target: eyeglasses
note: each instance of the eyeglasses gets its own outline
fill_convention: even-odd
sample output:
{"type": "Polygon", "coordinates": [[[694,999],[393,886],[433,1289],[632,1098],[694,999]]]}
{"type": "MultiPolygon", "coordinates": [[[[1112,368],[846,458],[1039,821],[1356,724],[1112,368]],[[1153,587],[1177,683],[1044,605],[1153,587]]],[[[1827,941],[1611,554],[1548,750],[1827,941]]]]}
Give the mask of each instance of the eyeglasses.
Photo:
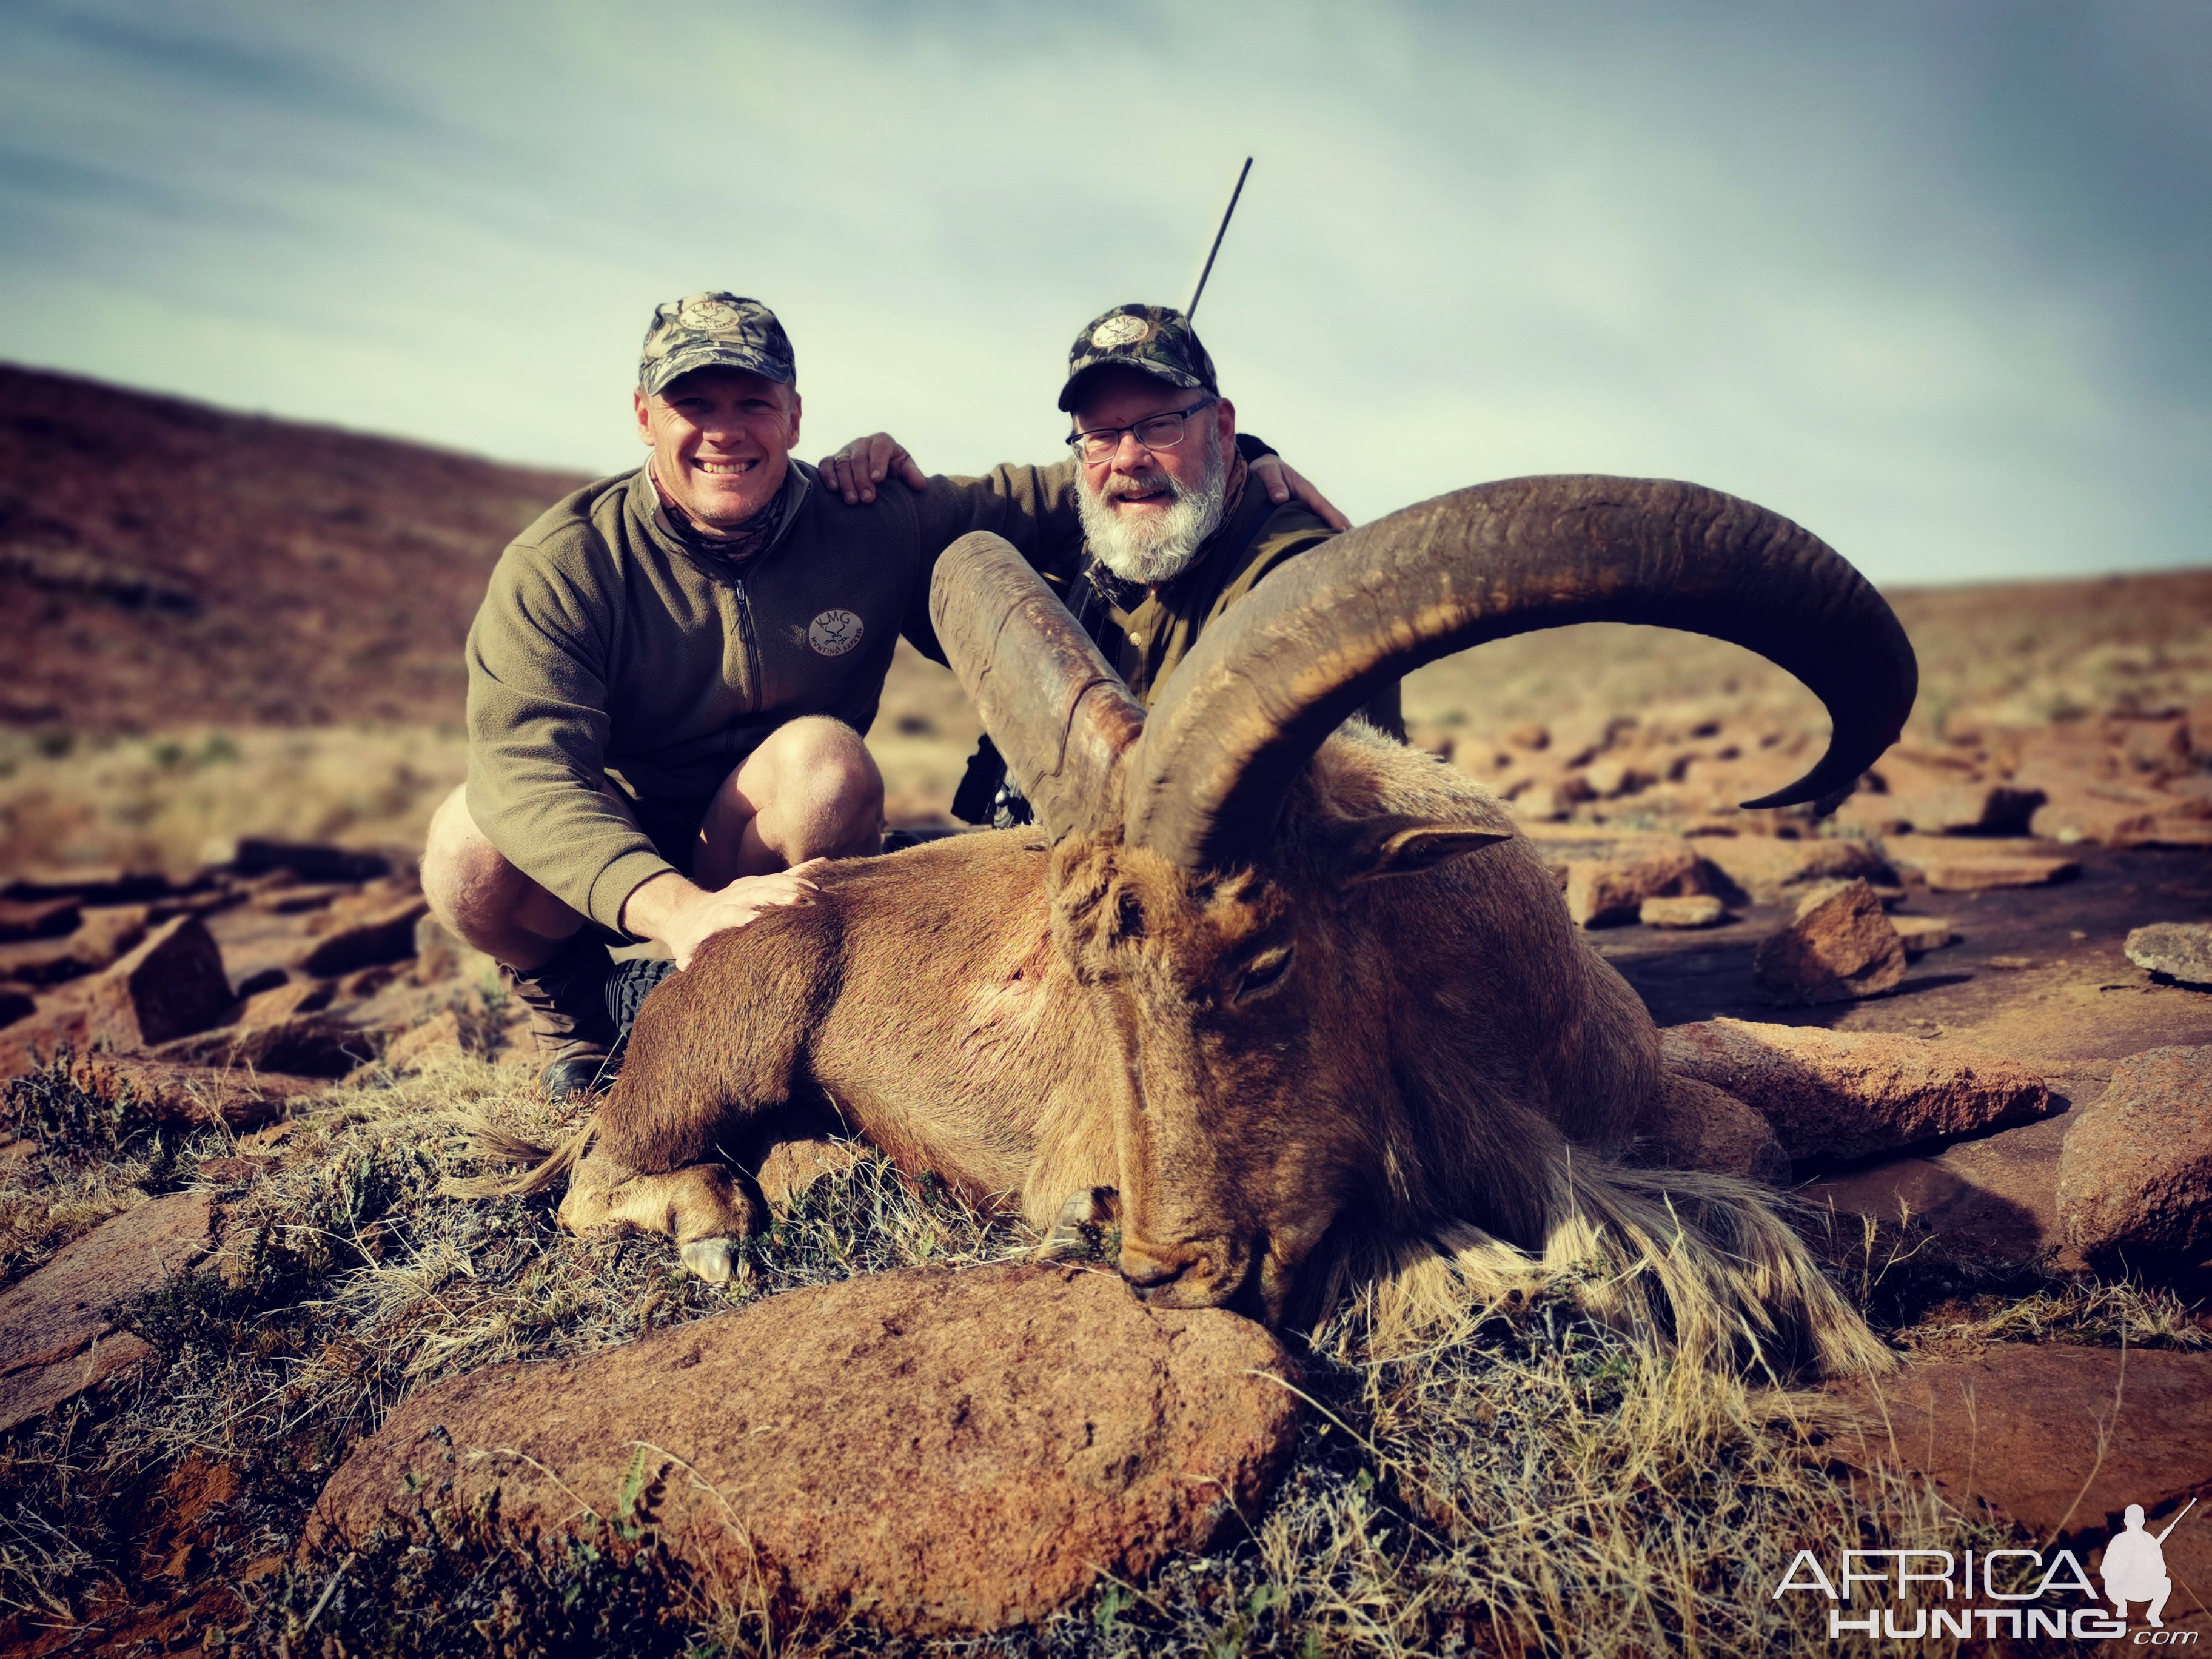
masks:
{"type": "Polygon", "coordinates": [[[1111,459],[1119,450],[1123,434],[1133,435],[1142,447],[1154,451],[1172,448],[1184,439],[1187,420],[1218,402],[1218,397],[1208,396],[1184,410],[1152,416],[1129,427],[1101,428],[1070,434],[1066,441],[1085,462],[1096,463],[1111,459]]]}

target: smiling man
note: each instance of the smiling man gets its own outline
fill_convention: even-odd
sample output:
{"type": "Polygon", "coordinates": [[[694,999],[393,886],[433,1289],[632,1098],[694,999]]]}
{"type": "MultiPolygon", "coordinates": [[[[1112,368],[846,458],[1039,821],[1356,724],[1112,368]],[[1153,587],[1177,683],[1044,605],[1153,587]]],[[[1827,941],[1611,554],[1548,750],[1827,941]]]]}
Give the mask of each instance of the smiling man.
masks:
{"type": "MultiPolygon", "coordinates": [[[[1078,463],[1078,505],[1085,542],[1074,558],[1045,557],[1043,574],[1146,707],[1203,632],[1274,570],[1337,531],[1307,503],[1255,485],[1248,458],[1262,448],[1238,437],[1234,405],[1220,392],[1212,362],[1182,312],[1170,307],[1127,303],[1095,318],[1076,338],[1058,406],[1072,416],[1068,442],[1078,463]]],[[[1029,811],[987,738],[969,766],[954,811],[969,822],[1027,823],[1029,811]]],[[[1399,689],[1394,684],[1362,711],[1370,722],[1402,738],[1399,689]]]]}
{"type": "MultiPolygon", "coordinates": [[[[995,531],[1031,557],[1066,557],[1083,538],[1073,465],[1000,467],[981,478],[925,477],[906,461],[906,490],[825,489],[817,473],[792,458],[802,414],[790,341],[767,307],[722,291],[660,305],[645,338],[633,407],[647,465],[573,492],[505,550],[467,640],[469,777],[434,816],[422,869],[426,893],[444,924],[496,959],[537,1034],[546,1091],[557,1099],[595,1085],[617,1030],[607,1001],[611,940],[660,940],[683,964],[704,939],[775,906],[808,901],[810,861],[878,850],[883,782],[864,744],[900,634],[935,655],[926,610],[929,575],[943,549],[972,530],[995,531]]],[[[877,462],[904,453],[880,434],[856,449],[862,479],[884,477],[877,462]]]]}
{"type": "Polygon", "coordinates": [[[767,307],[714,291],[659,306],[644,342],[633,407],[647,465],[573,493],[550,510],[503,554],[468,639],[469,777],[434,818],[422,868],[426,893],[447,926],[500,961],[511,990],[529,1010],[551,1096],[591,1088],[616,1034],[605,1002],[609,939],[659,939],[684,963],[703,939],[776,905],[806,902],[808,861],[877,850],[883,782],[863,744],[900,633],[932,646],[922,603],[933,557],[962,533],[989,528],[1031,553],[1080,535],[1069,469],[1003,468],[981,479],[933,478],[854,512],[790,457],[802,416],[790,341],[767,307]]]}

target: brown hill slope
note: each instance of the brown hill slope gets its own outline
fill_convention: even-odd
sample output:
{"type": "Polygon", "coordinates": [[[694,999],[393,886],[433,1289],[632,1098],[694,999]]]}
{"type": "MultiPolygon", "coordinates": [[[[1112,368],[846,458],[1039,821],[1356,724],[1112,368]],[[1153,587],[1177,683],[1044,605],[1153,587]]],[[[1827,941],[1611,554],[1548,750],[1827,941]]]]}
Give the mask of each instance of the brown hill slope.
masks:
{"type": "Polygon", "coordinates": [[[292,725],[360,720],[458,723],[464,687],[459,647],[501,546],[579,478],[562,473],[514,467],[395,441],[222,410],[51,373],[0,365],[0,629],[9,666],[0,683],[0,723],[123,732],[192,721],[292,725]]]}

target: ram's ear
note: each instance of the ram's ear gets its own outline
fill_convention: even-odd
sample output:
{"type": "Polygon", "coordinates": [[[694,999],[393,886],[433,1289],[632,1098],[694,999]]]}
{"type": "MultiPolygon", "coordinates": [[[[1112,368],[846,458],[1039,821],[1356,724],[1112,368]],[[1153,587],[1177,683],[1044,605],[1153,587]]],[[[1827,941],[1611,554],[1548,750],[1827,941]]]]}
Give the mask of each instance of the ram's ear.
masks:
{"type": "Polygon", "coordinates": [[[1511,838],[1516,831],[1501,811],[1480,822],[1424,820],[1396,816],[1364,819],[1346,826],[1341,864],[1350,882],[1423,872],[1447,860],[1511,838]]]}

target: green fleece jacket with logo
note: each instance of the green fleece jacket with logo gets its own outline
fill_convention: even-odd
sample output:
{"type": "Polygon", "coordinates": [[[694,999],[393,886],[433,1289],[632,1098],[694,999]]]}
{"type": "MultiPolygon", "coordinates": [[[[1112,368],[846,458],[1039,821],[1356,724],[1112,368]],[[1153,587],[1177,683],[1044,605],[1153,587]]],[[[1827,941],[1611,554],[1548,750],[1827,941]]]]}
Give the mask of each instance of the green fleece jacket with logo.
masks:
{"type": "Polygon", "coordinates": [[[562,499],[504,550],[468,637],[468,808],[477,826],[513,864],[573,908],[612,929],[630,892],[672,866],[599,790],[611,770],[642,797],[700,804],[775,727],[803,714],[830,714],[863,733],[872,721],[898,635],[938,657],[926,610],[930,576],[944,548],[973,530],[994,531],[1032,559],[1080,543],[1074,466],[1002,466],[982,478],[933,477],[924,493],[885,488],[872,505],[849,507],[794,461],[799,494],[775,542],[739,566],[696,556],[668,530],[647,470],[595,483],[562,499]]]}

